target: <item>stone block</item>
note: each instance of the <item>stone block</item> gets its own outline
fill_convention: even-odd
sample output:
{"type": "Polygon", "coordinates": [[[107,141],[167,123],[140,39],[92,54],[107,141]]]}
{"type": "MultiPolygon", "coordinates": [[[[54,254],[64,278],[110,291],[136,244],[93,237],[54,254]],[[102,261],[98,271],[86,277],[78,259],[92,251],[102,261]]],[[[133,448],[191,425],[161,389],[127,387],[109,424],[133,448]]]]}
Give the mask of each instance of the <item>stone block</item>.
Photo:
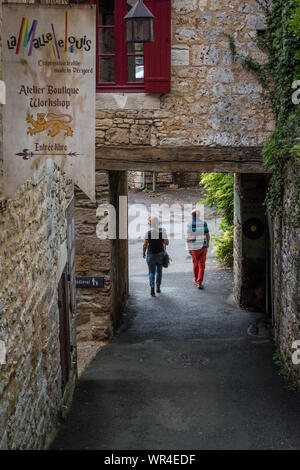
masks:
{"type": "Polygon", "coordinates": [[[130,143],[134,145],[150,145],[150,127],[148,126],[138,125],[132,125],[130,129],[130,143]]]}
{"type": "Polygon", "coordinates": [[[179,41],[192,41],[199,40],[200,38],[200,34],[198,29],[183,27],[185,28],[180,28],[176,30],[175,35],[176,39],[179,41]]]}
{"type": "Polygon", "coordinates": [[[81,312],[76,315],[76,326],[78,327],[86,324],[90,322],[91,317],[90,313],[81,311],[81,312]]]}
{"type": "Polygon", "coordinates": [[[111,241],[109,240],[100,240],[95,234],[95,228],[92,235],[87,235],[89,236],[84,237],[85,252],[86,255],[104,253],[110,253],[111,251],[111,241]]]}
{"type": "Polygon", "coordinates": [[[184,94],[191,93],[195,86],[195,83],[192,81],[188,79],[180,79],[174,78],[172,81],[172,89],[175,93],[176,92],[184,94]]]}
{"type": "Polygon", "coordinates": [[[246,24],[247,28],[254,30],[265,30],[267,26],[266,23],[266,17],[263,15],[247,15],[247,20],[246,24]]]}
{"type": "Polygon", "coordinates": [[[105,131],[103,130],[96,130],[95,134],[96,140],[101,140],[105,138],[105,131]]]}
{"type": "Polygon", "coordinates": [[[219,49],[214,44],[212,45],[207,45],[209,46],[203,45],[197,45],[192,47],[192,65],[197,66],[209,65],[210,66],[216,66],[220,64],[220,60],[221,54],[219,49]]]}
{"type": "Polygon", "coordinates": [[[84,272],[95,269],[94,268],[94,257],[85,255],[83,256],[77,255],[75,261],[75,268],[76,272],[84,272]]]}
{"type": "Polygon", "coordinates": [[[93,263],[93,269],[96,271],[106,271],[111,269],[111,255],[106,253],[101,253],[101,254],[94,256],[93,263]]]}
{"type": "Polygon", "coordinates": [[[171,65],[174,66],[185,66],[189,65],[189,52],[190,48],[187,46],[172,46],[171,51],[171,65]]]}
{"type": "Polygon", "coordinates": [[[129,133],[128,129],[120,128],[112,128],[107,131],[106,135],[106,139],[109,143],[116,144],[128,144],[129,142],[129,133]]]}
{"type": "Polygon", "coordinates": [[[176,13],[183,14],[189,13],[196,10],[198,6],[198,0],[183,0],[185,1],[179,0],[173,0],[172,3],[172,9],[174,9],[176,13]]]}
{"type": "Polygon", "coordinates": [[[107,326],[93,326],[91,330],[92,330],[92,339],[96,341],[106,340],[112,337],[113,333],[113,331],[111,325],[107,326]]]}
{"type": "Polygon", "coordinates": [[[208,103],[206,102],[199,101],[194,103],[189,106],[190,112],[193,114],[202,114],[207,113],[208,109],[208,103]]]}
{"type": "Polygon", "coordinates": [[[95,209],[91,209],[76,207],[75,210],[76,228],[77,228],[83,225],[90,224],[97,224],[96,210],[95,209]]]}
{"type": "Polygon", "coordinates": [[[109,183],[108,172],[106,172],[96,171],[96,176],[95,174],[96,180],[96,186],[100,185],[103,186],[107,186],[108,189],[109,187],[109,183]]]}
{"type": "Polygon", "coordinates": [[[253,6],[251,4],[247,3],[243,3],[239,6],[238,10],[239,12],[246,13],[252,13],[254,10],[253,6]]]}
{"type": "Polygon", "coordinates": [[[87,329],[86,327],[83,329],[79,327],[77,329],[77,341],[83,341],[83,342],[92,340],[92,331],[91,333],[89,326],[87,329]]]}
{"type": "Polygon", "coordinates": [[[77,296],[77,303],[78,315],[85,313],[102,316],[106,313],[110,313],[111,309],[111,300],[109,295],[104,295],[102,290],[90,289],[90,296],[89,300],[86,293],[85,297],[86,301],[81,301],[80,296],[82,291],[87,291],[87,289],[81,289],[77,296]],[[99,297],[101,297],[101,304],[99,301],[99,297]]]}
{"type": "Polygon", "coordinates": [[[98,120],[96,122],[96,129],[99,128],[110,128],[113,124],[115,122],[111,119],[107,119],[108,118],[104,119],[98,120]]]}
{"type": "Polygon", "coordinates": [[[234,76],[232,70],[229,68],[224,68],[220,67],[218,68],[213,68],[208,71],[208,73],[207,77],[208,81],[213,82],[216,84],[221,83],[230,83],[234,82],[234,76]]]}
{"type": "Polygon", "coordinates": [[[215,43],[216,41],[220,42],[219,41],[224,38],[224,27],[222,26],[216,26],[218,27],[207,28],[204,32],[204,38],[210,42],[215,43]]]}

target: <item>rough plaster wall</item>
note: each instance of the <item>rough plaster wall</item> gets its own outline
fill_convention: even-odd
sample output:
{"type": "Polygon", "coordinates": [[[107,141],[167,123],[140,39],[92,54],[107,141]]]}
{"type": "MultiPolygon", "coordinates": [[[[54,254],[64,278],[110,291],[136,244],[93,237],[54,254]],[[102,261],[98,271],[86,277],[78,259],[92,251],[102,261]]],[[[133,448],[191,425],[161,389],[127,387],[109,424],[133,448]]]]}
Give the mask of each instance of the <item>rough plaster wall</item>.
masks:
{"type": "Polygon", "coordinates": [[[292,343],[297,340],[300,340],[300,291],[299,287],[300,283],[300,230],[287,225],[284,220],[292,198],[296,188],[296,178],[300,171],[300,166],[290,165],[286,173],[286,182],[284,196],[284,210],[282,219],[277,218],[274,225],[274,271],[273,275],[274,289],[274,307],[275,335],[276,341],[282,352],[287,367],[300,385],[300,365],[292,365],[292,343]]]}
{"type": "Polygon", "coordinates": [[[271,111],[260,86],[253,75],[243,70],[241,66],[232,63],[231,55],[225,33],[235,36],[238,53],[250,54],[261,62],[266,59],[254,44],[257,31],[265,27],[263,12],[259,10],[255,0],[245,2],[234,0],[230,2],[223,0],[192,0],[188,1],[172,0],[172,72],[171,93],[163,95],[145,95],[97,94],[97,104],[96,141],[98,145],[176,145],[180,146],[197,145],[250,146],[263,145],[274,124],[271,111]]]}
{"type": "MultiPolygon", "coordinates": [[[[40,167],[29,181],[21,186],[13,198],[6,201],[6,208],[0,215],[0,320],[1,324],[0,335],[6,346],[6,364],[0,365],[0,449],[43,449],[49,442],[57,426],[59,417],[65,413],[64,407],[72,395],[76,372],[73,368],[69,382],[63,398],[61,388],[61,378],[57,286],[66,258],[66,224],[65,209],[73,191],[72,185],[64,177],[51,160],[40,167]]],[[[71,318],[71,343],[75,345],[75,328],[71,318]]],[[[0,200],[2,197],[2,162],[0,158],[0,200]]],[[[76,362],[76,347],[74,347],[72,361],[76,362]]]]}

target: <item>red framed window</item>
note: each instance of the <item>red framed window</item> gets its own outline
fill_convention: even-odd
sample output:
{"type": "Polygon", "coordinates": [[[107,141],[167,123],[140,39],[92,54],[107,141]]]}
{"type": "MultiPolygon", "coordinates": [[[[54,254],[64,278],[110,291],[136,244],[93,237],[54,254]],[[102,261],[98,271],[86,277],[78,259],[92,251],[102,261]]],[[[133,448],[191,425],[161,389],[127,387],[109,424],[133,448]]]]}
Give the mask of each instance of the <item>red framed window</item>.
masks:
{"type": "MultiPolygon", "coordinates": [[[[124,17],[136,2],[136,0],[88,0],[79,3],[95,3],[97,10],[96,18],[97,24],[96,53],[96,84],[97,92],[131,92],[164,93],[170,92],[171,72],[171,0],[143,0],[154,16],[154,26],[155,42],[142,44],[127,44],[125,38],[125,24],[124,17]]],[[[78,0],[70,0],[76,4],[78,0]]]]}
{"type": "Polygon", "coordinates": [[[115,91],[117,89],[121,91],[144,91],[144,49],[143,44],[136,44],[126,43],[125,38],[125,26],[124,17],[136,2],[136,0],[97,0],[97,47],[96,76],[97,90],[104,92],[115,91]]]}

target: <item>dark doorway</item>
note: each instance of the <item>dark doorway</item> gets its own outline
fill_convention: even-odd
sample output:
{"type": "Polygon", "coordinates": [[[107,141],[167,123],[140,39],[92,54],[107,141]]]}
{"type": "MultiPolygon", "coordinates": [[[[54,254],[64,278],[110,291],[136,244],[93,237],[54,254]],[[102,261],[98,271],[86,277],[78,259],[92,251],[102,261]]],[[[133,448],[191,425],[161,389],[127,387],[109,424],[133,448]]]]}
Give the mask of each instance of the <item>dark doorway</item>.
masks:
{"type": "Polygon", "coordinates": [[[62,376],[62,390],[63,392],[68,381],[71,368],[71,355],[70,334],[69,311],[69,299],[68,286],[67,269],[67,265],[63,272],[60,280],[58,286],[58,295],[59,317],[60,333],[59,331],[60,347],[61,366],[62,376]]]}

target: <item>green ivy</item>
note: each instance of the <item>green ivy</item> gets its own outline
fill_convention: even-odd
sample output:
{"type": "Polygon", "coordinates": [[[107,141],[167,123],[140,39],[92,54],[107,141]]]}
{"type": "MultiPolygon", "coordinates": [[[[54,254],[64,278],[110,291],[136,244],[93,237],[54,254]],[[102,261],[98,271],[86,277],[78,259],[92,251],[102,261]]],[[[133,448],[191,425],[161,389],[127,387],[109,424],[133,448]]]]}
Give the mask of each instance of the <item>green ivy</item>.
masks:
{"type": "MultiPolygon", "coordinates": [[[[299,40],[300,36],[300,0],[295,0],[295,10],[291,13],[291,17],[289,20],[289,24],[291,28],[291,30],[299,40]]],[[[295,49],[294,51],[296,59],[300,62],[300,50],[295,49]]],[[[296,67],[296,77],[300,79],[300,67],[298,64],[296,67]]]]}
{"type": "MultiPolygon", "coordinates": [[[[270,1],[256,0],[265,13],[267,27],[263,34],[259,34],[257,38],[257,47],[267,54],[268,62],[262,65],[252,58],[239,55],[233,38],[229,37],[229,44],[234,61],[239,63],[245,68],[255,74],[263,89],[266,93],[271,103],[276,122],[276,128],[263,148],[263,160],[266,167],[272,171],[272,176],[266,201],[269,212],[273,216],[282,210],[283,191],[286,165],[291,162],[298,166],[300,159],[300,105],[293,104],[292,99],[293,90],[292,85],[295,80],[300,79],[300,0],[276,0],[270,1]]],[[[300,222],[298,216],[300,200],[299,191],[297,187],[288,212],[288,222],[296,227],[300,222]]],[[[295,185],[299,184],[298,178],[295,185]]]]}

